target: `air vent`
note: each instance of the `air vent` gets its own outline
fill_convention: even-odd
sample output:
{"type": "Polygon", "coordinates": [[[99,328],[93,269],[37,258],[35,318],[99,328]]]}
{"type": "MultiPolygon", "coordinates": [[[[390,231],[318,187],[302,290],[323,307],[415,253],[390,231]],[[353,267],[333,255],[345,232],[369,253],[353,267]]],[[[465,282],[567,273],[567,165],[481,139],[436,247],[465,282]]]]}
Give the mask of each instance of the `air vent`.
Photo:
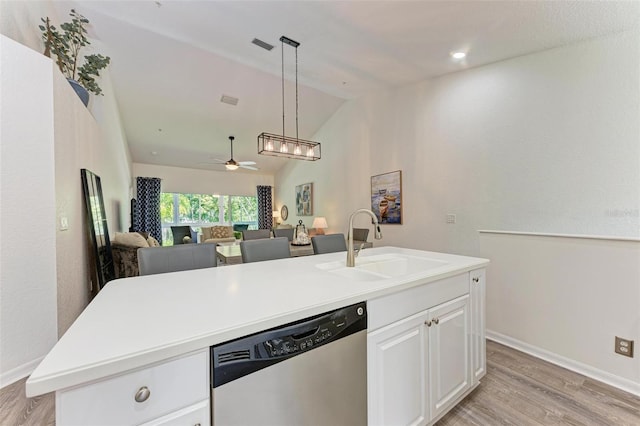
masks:
{"type": "Polygon", "coordinates": [[[241,351],[237,351],[219,354],[218,355],[218,362],[221,364],[234,361],[250,359],[250,350],[243,350],[241,351]]]}
{"type": "Polygon", "coordinates": [[[239,100],[240,99],[230,96],[226,95],[222,95],[221,99],[219,100],[223,103],[231,105],[236,106],[239,100]]]}
{"type": "Polygon", "coordinates": [[[255,37],[252,41],[252,43],[268,51],[271,51],[274,47],[274,46],[268,43],[256,38],[255,37]]]}

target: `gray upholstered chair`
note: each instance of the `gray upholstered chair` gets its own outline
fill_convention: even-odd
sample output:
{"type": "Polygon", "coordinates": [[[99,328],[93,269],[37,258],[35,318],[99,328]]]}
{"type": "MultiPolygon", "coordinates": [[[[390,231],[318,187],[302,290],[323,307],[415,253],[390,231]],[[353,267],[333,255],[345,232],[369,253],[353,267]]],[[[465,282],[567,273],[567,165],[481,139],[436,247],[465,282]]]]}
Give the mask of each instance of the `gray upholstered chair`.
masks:
{"type": "Polygon", "coordinates": [[[289,241],[283,237],[277,237],[279,238],[267,239],[259,239],[240,242],[241,254],[243,263],[257,262],[261,261],[272,260],[290,257],[289,241]]]}
{"type": "Polygon", "coordinates": [[[175,245],[184,244],[188,242],[191,243],[197,243],[197,233],[192,230],[190,226],[171,226],[171,229],[173,237],[173,244],[175,245]],[[185,241],[185,237],[189,237],[187,241],[185,241]]]}
{"type": "Polygon", "coordinates": [[[353,228],[353,238],[354,242],[366,242],[368,237],[369,229],[367,228],[353,228]]]}
{"type": "Polygon", "coordinates": [[[140,275],[147,275],[213,267],[217,266],[216,244],[184,244],[176,246],[140,248],[137,253],[139,270],[140,275]]]}
{"type": "Polygon", "coordinates": [[[273,230],[275,238],[276,237],[286,237],[290,243],[293,239],[294,234],[294,230],[293,228],[285,229],[279,229],[277,228],[273,230]]]}
{"type": "Polygon", "coordinates": [[[272,232],[268,229],[260,229],[258,230],[243,230],[242,233],[242,239],[246,241],[246,240],[250,240],[270,238],[272,232]]]}
{"type": "Polygon", "coordinates": [[[344,234],[340,233],[339,234],[319,235],[312,237],[311,240],[313,248],[315,254],[321,254],[344,251],[347,251],[347,247],[344,234]]]}

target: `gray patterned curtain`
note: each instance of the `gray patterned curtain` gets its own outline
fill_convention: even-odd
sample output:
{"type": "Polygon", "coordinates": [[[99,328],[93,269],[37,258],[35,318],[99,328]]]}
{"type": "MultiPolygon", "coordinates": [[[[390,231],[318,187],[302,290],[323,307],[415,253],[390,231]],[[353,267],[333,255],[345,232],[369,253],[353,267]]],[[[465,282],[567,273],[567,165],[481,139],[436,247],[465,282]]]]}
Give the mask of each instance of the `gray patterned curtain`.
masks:
{"type": "Polygon", "coordinates": [[[272,187],[265,185],[258,185],[257,188],[258,212],[258,229],[271,229],[273,221],[272,220],[272,187]]]}
{"type": "Polygon", "coordinates": [[[134,231],[142,231],[147,232],[157,240],[162,245],[162,236],[160,210],[161,178],[136,177],[137,187],[137,193],[136,210],[134,216],[134,223],[133,225],[134,231]]]}

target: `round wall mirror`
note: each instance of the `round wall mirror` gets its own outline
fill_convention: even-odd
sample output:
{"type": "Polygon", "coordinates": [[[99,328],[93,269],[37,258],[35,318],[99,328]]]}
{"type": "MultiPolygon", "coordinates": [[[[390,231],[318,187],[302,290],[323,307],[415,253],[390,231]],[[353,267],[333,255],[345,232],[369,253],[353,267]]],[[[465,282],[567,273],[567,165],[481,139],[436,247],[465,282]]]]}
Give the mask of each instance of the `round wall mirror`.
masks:
{"type": "Polygon", "coordinates": [[[283,221],[286,221],[288,217],[288,207],[285,205],[283,205],[281,209],[281,217],[283,221]]]}

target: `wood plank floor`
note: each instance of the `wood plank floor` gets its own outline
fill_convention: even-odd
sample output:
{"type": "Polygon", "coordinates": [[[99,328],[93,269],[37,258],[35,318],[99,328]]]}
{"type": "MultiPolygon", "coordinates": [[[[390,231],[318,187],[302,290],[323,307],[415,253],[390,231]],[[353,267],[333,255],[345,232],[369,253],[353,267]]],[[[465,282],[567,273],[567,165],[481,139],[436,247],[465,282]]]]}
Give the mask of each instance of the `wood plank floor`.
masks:
{"type": "MultiPolygon", "coordinates": [[[[617,425],[640,426],[640,398],[494,342],[487,341],[487,374],[479,387],[455,408],[438,422],[436,426],[495,425],[617,425]]],[[[0,390],[0,426],[47,426],[55,424],[54,394],[27,399],[24,395],[24,379],[0,390]]]]}
{"type": "Polygon", "coordinates": [[[438,422],[436,426],[491,425],[621,425],[640,426],[640,398],[602,383],[515,350],[491,341],[487,341],[487,374],[481,381],[481,385],[456,407],[438,422]]]}
{"type": "Polygon", "coordinates": [[[44,426],[55,425],[55,397],[54,393],[47,394],[32,398],[27,398],[25,394],[26,378],[0,389],[0,426],[44,426]]]}

